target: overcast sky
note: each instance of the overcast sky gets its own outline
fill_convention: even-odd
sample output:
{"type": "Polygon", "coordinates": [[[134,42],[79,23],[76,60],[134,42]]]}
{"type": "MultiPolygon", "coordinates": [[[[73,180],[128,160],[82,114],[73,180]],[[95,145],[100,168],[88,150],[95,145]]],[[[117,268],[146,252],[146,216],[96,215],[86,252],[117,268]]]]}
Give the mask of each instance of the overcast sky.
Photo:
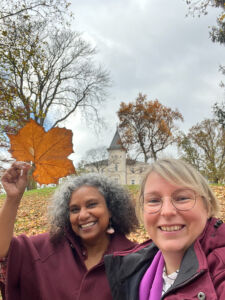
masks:
{"type": "Polygon", "coordinates": [[[79,116],[73,117],[65,124],[67,128],[73,129],[74,135],[73,143],[75,153],[69,157],[74,160],[76,167],[78,162],[84,156],[86,151],[101,145],[109,146],[115,132],[118,123],[117,112],[122,101],[127,103],[135,100],[139,92],[147,95],[149,100],[157,99],[163,104],[173,109],[177,108],[184,116],[184,123],[179,123],[181,129],[187,132],[189,128],[204,119],[212,116],[212,106],[216,101],[221,102],[224,97],[223,89],[218,86],[223,78],[218,69],[220,64],[225,64],[225,53],[223,47],[212,42],[209,37],[209,27],[216,24],[217,9],[210,9],[208,16],[196,17],[186,17],[187,7],[184,0],[174,0],[170,1],[162,0],[72,0],[72,7],[75,17],[73,29],[83,32],[85,38],[97,47],[98,51],[97,59],[110,73],[113,84],[108,93],[107,101],[100,111],[107,122],[108,127],[98,136],[80,120],[79,116]]]}

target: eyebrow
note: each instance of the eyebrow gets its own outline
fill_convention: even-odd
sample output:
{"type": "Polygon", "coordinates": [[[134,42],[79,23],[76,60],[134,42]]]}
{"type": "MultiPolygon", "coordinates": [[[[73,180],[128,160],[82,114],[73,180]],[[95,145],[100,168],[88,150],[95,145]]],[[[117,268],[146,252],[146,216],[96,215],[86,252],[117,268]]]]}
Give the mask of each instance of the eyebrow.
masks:
{"type": "MultiPolygon", "coordinates": [[[[86,199],[85,204],[93,203],[91,202],[96,201],[94,202],[98,201],[97,202],[100,200],[96,198],[92,198],[87,200],[86,199]]],[[[80,205],[77,204],[72,204],[68,206],[71,207],[76,206],[76,207],[80,205]]]]}
{"type": "Polygon", "coordinates": [[[78,205],[74,204],[70,205],[69,204],[69,208],[78,207],[78,205]]]}
{"type": "MultiPolygon", "coordinates": [[[[171,195],[177,192],[185,190],[189,190],[194,192],[195,191],[190,188],[186,187],[181,187],[183,188],[179,188],[175,190],[171,193],[171,195]]],[[[158,195],[162,194],[158,191],[154,191],[146,193],[142,194],[145,196],[146,195],[158,195]]]]}
{"type": "Polygon", "coordinates": [[[152,192],[145,193],[142,195],[146,196],[144,195],[159,195],[161,193],[159,192],[154,191],[152,192]]]}

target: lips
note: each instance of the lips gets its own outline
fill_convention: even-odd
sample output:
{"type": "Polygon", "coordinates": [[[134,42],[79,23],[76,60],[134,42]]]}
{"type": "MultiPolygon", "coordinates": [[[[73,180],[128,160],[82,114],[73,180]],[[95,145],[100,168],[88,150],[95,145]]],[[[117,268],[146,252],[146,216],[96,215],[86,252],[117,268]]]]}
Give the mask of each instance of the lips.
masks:
{"type": "Polygon", "coordinates": [[[182,229],[184,226],[185,225],[173,225],[167,226],[169,225],[165,225],[163,226],[159,226],[159,228],[163,231],[170,232],[174,231],[178,231],[182,229]]]}
{"type": "Polygon", "coordinates": [[[87,229],[91,227],[97,223],[96,221],[93,221],[88,223],[82,224],[81,224],[78,226],[82,229],[87,229]]]}

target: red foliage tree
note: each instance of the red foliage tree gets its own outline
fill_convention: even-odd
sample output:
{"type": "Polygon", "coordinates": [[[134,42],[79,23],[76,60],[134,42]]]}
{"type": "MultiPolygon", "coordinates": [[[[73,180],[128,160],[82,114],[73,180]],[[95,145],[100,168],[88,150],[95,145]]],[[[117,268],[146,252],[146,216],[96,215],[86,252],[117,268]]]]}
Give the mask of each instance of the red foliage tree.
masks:
{"type": "Polygon", "coordinates": [[[183,116],[178,110],[174,110],[161,104],[158,100],[150,101],[146,100],[147,96],[140,93],[134,103],[129,103],[127,104],[123,102],[120,104],[120,108],[118,112],[118,116],[120,121],[119,126],[121,139],[125,148],[136,151],[136,156],[143,155],[146,163],[152,157],[155,161],[159,152],[163,150],[168,146],[174,143],[176,139],[176,135],[177,128],[175,125],[175,121],[183,121],[183,116]]]}

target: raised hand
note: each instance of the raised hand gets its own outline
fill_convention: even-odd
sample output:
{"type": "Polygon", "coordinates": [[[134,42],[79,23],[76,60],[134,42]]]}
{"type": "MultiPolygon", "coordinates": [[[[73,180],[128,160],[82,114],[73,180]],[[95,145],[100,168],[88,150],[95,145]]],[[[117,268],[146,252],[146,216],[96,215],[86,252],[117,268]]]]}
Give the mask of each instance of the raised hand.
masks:
{"type": "Polygon", "coordinates": [[[27,180],[28,182],[27,176],[28,172],[31,167],[31,165],[25,162],[17,161],[18,162],[14,162],[8,170],[6,170],[1,179],[2,184],[6,192],[7,196],[8,199],[19,200],[20,200],[24,192],[27,185],[27,180]]]}

